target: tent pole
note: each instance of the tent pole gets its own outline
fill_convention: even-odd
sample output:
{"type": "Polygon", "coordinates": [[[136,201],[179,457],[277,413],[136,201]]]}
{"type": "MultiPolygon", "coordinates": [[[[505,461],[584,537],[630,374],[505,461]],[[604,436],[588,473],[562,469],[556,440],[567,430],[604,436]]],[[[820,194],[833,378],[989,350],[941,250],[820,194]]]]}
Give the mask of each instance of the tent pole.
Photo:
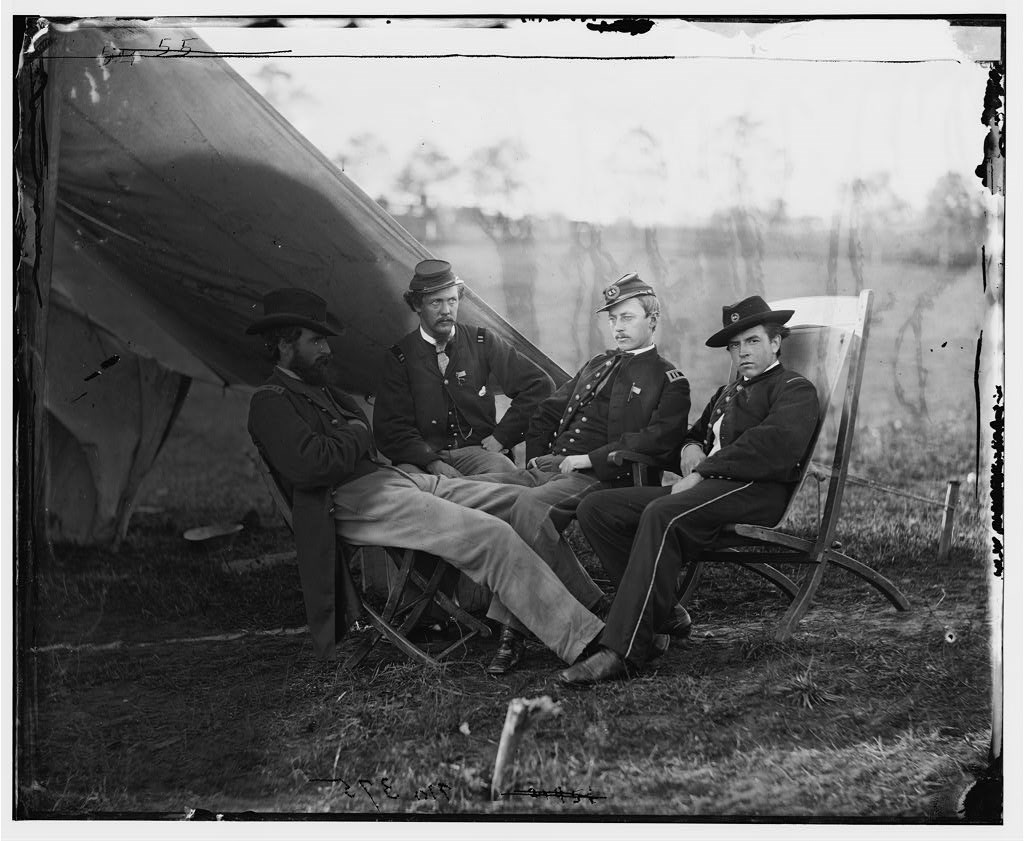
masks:
{"type": "MultiPolygon", "coordinates": [[[[992,638],[992,676],[990,766],[998,768],[1001,782],[1003,702],[1003,613],[1005,605],[1005,580],[1003,576],[1005,529],[1003,510],[1004,472],[1002,446],[1005,431],[1003,418],[1005,377],[1004,313],[1005,205],[1005,162],[1001,149],[1001,133],[1005,120],[1004,62],[990,67],[982,120],[989,128],[983,161],[976,171],[986,189],[986,241],[982,251],[982,278],[987,310],[984,332],[980,335],[976,377],[980,374],[981,430],[983,436],[981,466],[978,483],[991,516],[989,527],[988,580],[992,638]]],[[[1005,59],[1005,29],[1002,54],[1005,59]]]]}
{"type": "Polygon", "coordinates": [[[23,34],[17,83],[19,100],[16,157],[19,207],[16,228],[19,248],[16,275],[16,415],[15,420],[16,502],[16,614],[17,654],[15,664],[19,759],[16,764],[16,803],[34,780],[37,684],[35,662],[31,649],[35,642],[36,578],[41,552],[49,555],[42,491],[44,484],[45,411],[44,406],[45,382],[46,326],[50,293],[60,134],[60,62],[44,58],[63,48],[46,18],[15,18],[16,34],[23,34]]]}

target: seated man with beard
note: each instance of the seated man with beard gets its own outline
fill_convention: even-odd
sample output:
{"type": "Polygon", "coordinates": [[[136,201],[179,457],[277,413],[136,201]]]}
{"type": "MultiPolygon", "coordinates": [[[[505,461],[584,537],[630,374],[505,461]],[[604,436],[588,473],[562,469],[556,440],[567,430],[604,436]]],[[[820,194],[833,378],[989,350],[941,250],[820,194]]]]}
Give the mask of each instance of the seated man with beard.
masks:
{"type": "Polygon", "coordinates": [[[495,595],[489,613],[512,614],[567,663],[573,662],[604,625],[572,596],[546,563],[505,521],[523,488],[420,473],[411,475],[382,462],[377,453],[369,421],[351,395],[327,382],[323,370],[332,353],[325,337],[336,333],[327,323],[326,301],[302,289],[287,288],[268,293],[264,299],[265,315],[246,330],[262,336],[276,363],[270,378],[252,396],[248,425],[251,437],[291,505],[298,560],[308,621],[318,655],[330,658],[345,621],[338,622],[334,575],[336,536],[354,545],[383,545],[422,550],[440,556],[495,595]]]}

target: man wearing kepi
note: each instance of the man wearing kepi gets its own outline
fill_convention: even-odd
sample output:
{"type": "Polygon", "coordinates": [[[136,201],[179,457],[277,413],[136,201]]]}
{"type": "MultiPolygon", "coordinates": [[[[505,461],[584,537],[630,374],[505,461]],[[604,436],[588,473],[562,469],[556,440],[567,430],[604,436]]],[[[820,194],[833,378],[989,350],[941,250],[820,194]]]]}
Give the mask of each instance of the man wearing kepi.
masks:
{"type": "Polygon", "coordinates": [[[676,605],[675,582],[683,563],[694,559],[696,550],[713,542],[724,524],[739,522],[772,526],[783,516],[818,420],[819,408],[815,387],[801,374],[785,369],[778,356],[793,310],[773,310],[757,295],[723,309],[723,328],[706,340],[709,347],[727,347],[738,375],[715,393],[697,422],[688,430],[680,459],[681,480],[670,488],[617,489],[594,492],[580,504],[577,514],[581,529],[618,587],[597,652],[559,675],[564,684],[584,684],[625,675],[648,660],[656,630],[676,605]]]}
{"type": "Polygon", "coordinates": [[[277,365],[271,377],[252,396],[248,426],[252,439],[290,502],[308,622],[318,655],[328,657],[354,617],[344,615],[344,603],[336,603],[334,574],[336,535],[355,545],[384,545],[423,550],[441,556],[478,583],[485,585],[543,642],[569,663],[602,628],[602,622],[573,599],[545,562],[498,516],[507,516],[521,488],[425,474],[410,475],[380,462],[367,418],[350,395],[325,381],[324,369],[331,352],[325,337],[336,334],[327,323],[325,300],[301,289],[280,289],[264,297],[265,316],[247,328],[249,334],[261,334],[277,365]]]}
{"type": "MultiPolygon", "coordinates": [[[[502,478],[530,486],[513,507],[511,521],[517,532],[546,559],[577,600],[593,609],[599,605],[603,593],[585,572],[561,534],[572,520],[580,500],[600,486],[631,485],[630,469],[609,463],[609,452],[626,449],[665,459],[679,447],[686,428],[690,403],[688,380],[676,366],[659,355],[653,341],[659,314],[659,303],[653,288],[633,272],[620,278],[603,291],[604,302],[596,313],[606,313],[615,348],[593,358],[571,379],[540,405],[530,422],[526,440],[527,470],[502,478]]],[[[496,674],[507,672],[521,660],[525,649],[521,628],[510,618],[501,634],[498,651],[487,671],[496,674]]],[[[691,620],[681,608],[665,620],[665,632],[685,635],[691,620]]]]}
{"type": "Polygon", "coordinates": [[[404,299],[419,316],[420,325],[393,347],[384,362],[384,371],[374,407],[374,434],[381,451],[397,465],[440,475],[451,476],[513,471],[516,466],[507,454],[523,439],[530,416],[538,403],[552,392],[554,383],[540,368],[491,331],[459,323],[457,317],[464,286],[447,261],[430,259],[419,262],[404,299]],[[495,399],[490,382],[492,376],[512,402],[499,423],[496,419],[495,399]]]}

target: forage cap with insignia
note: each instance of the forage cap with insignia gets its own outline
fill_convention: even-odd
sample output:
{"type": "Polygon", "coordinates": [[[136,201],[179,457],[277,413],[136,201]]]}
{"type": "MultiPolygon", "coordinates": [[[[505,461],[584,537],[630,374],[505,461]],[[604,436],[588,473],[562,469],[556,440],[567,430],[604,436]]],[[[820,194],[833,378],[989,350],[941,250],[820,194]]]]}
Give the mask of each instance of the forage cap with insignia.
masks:
{"type": "Polygon", "coordinates": [[[643,295],[652,295],[656,294],[653,287],[640,279],[638,274],[634,272],[624,275],[612,284],[604,289],[602,293],[605,303],[596,312],[600,312],[608,310],[622,301],[631,298],[643,295]]]}

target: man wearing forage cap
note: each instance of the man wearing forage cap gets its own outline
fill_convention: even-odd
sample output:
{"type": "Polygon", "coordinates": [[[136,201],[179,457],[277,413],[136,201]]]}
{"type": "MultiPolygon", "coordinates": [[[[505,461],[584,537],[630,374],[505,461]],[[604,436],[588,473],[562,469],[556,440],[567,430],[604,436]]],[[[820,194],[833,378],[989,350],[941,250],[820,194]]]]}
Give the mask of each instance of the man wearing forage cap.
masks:
{"type": "Polygon", "coordinates": [[[335,587],[335,550],[338,537],[354,545],[382,545],[423,550],[440,556],[496,595],[492,609],[512,612],[566,662],[572,662],[602,628],[602,622],[573,599],[543,559],[504,521],[522,488],[425,474],[411,475],[381,462],[376,450],[368,419],[350,394],[327,383],[322,370],[332,354],[325,337],[336,333],[327,323],[326,301],[309,291],[291,288],[272,291],[264,297],[264,316],[247,328],[249,334],[261,334],[276,363],[270,379],[253,393],[247,426],[257,448],[291,505],[299,569],[309,626],[317,655],[333,657],[336,643],[354,619],[346,599],[338,599],[335,587]]]}
{"type": "MultiPolygon", "coordinates": [[[[635,273],[626,274],[603,290],[603,303],[596,313],[606,313],[614,348],[594,357],[571,379],[541,404],[531,420],[526,438],[527,470],[498,478],[529,486],[513,506],[510,523],[551,566],[579,602],[600,611],[603,596],[561,536],[584,496],[600,487],[631,485],[630,469],[609,462],[608,455],[615,450],[633,450],[662,460],[678,449],[686,428],[690,404],[688,380],[675,365],[659,355],[653,340],[661,307],[653,289],[635,273]]],[[[510,671],[521,659],[525,650],[521,626],[510,616],[500,637],[498,652],[487,670],[494,675],[510,671]]],[[[681,607],[666,618],[660,630],[684,636],[689,632],[690,618],[681,607]]]]}
{"type": "Polygon", "coordinates": [[[680,459],[681,480],[670,488],[635,488],[598,491],[584,499],[577,512],[581,528],[607,572],[620,582],[595,654],[560,674],[561,681],[574,686],[627,675],[645,663],[656,644],[655,631],[676,606],[675,584],[678,573],[700,547],[713,543],[723,525],[739,521],[772,526],[781,518],[800,475],[800,468],[818,421],[819,407],[815,388],[802,374],[784,368],[778,356],[792,310],[771,310],[762,298],[755,296],[723,308],[723,327],[705,342],[710,347],[727,347],[738,375],[715,393],[697,422],[687,431],[680,459]]]}
{"type": "Polygon", "coordinates": [[[446,260],[429,259],[419,262],[404,298],[421,323],[387,353],[374,408],[374,434],[379,448],[392,462],[412,471],[413,467],[436,475],[453,476],[512,471],[516,467],[507,454],[523,439],[529,419],[537,404],[551,393],[554,383],[537,365],[517,352],[509,343],[483,328],[458,323],[458,309],[465,287],[446,260]],[[498,422],[491,380],[496,382],[512,403],[498,422]]]}

